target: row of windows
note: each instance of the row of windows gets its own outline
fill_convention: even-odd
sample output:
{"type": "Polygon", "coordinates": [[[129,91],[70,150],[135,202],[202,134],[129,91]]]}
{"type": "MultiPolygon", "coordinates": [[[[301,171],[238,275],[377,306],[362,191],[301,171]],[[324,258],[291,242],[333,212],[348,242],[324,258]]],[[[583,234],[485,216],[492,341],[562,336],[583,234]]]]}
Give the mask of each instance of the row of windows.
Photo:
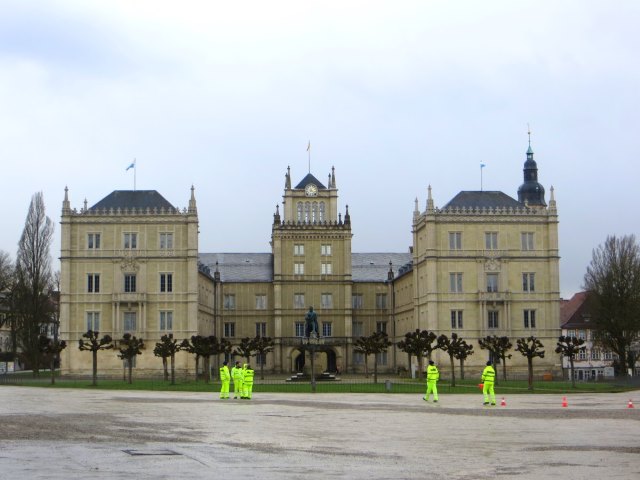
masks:
{"type": "MultiPolygon", "coordinates": [[[[173,292],[173,273],[161,273],[159,276],[159,291],[163,293],[169,293],[173,292]]],[[[87,274],[87,293],[100,293],[100,274],[95,273],[87,274]]],[[[127,293],[135,293],[137,290],[137,278],[136,274],[125,274],[123,278],[124,285],[123,286],[123,291],[127,293]]]]}
{"type": "MultiPolygon", "coordinates": [[[[223,308],[227,310],[236,310],[236,301],[235,294],[224,294],[223,301],[223,308]]],[[[255,297],[255,310],[263,310],[267,308],[267,298],[266,294],[257,294],[255,297]]],[[[306,308],[305,293],[295,293],[293,299],[294,308],[306,308]]],[[[323,293],[321,296],[321,308],[333,308],[333,295],[330,293],[323,293]]],[[[376,309],[387,309],[387,294],[376,294],[376,309]]],[[[362,294],[352,294],[352,308],[357,309],[363,308],[364,303],[362,294]]]]}
{"type": "MultiPolygon", "coordinates": [[[[321,262],[321,275],[332,275],[332,263],[328,262],[321,262]]],[[[304,275],[305,271],[305,263],[301,262],[295,262],[294,265],[294,272],[293,270],[294,275],[304,275]]]]}
{"type": "MultiPolygon", "coordinates": [[[[138,234],[134,232],[124,232],[122,239],[122,248],[127,249],[138,249],[138,234]]],[[[174,244],[173,233],[167,232],[161,232],[159,235],[159,239],[158,243],[160,249],[173,249],[174,244]]],[[[87,233],[87,249],[101,249],[101,233],[87,233]]]]}
{"type": "MultiPolygon", "coordinates": [[[[450,293],[463,293],[463,273],[456,272],[449,274],[450,283],[449,288],[450,293]]],[[[486,292],[500,292],[499,277],[499,273],[486,273],[486,292]]],[[[535,273],[526,272],[522,274],[522,292],[535,292],[535,273]]]]}
{"type": "MultiPolygon", "coordinates": [[[[536,329],[536,310],[526,309],[523,312],[523,328],[530,329],[536,329]]],[[[463,310],[451,310],[450,314],[451,326],[452,329],[463,329],[464,327],[463,310]]],[[[487,312],[487,327],[490,329],[498,329],[500,324],[499,319],[499,312],[497,311],[491,310],[487,312]]]]}
{"type": "MultiPolygon", "coordinates": [[[[363,294],[352,294],[352,309],[362,309],[364,305],[364,299],[363,294]]],[[[387,294],[378,293],[376,296],[376,309],[387,309],[387,294]]]]}
{"type": "MultiPolygon", "coordinates": [[[[534,232],[521,232],[521,251],[531,251],[535,249],[534,244],[534,232]]],[[[485,232],[485,250],[497,250],[499,247],[498,236],[498,232],[485,232]]],[[[463,241],[462,236],[462,232],[449,232],[449,250],[462,250],[462,245],[463,241]]]]}
{"type": "MultiPolygon", "coordinates": [[[[173,311],[160,311],[158,321],[159,330],[164,331],[169,331],[173,330],[173,311]]],[[[101,312],[97,311],[86,312],[86,329],[100,332],[101,328],[100,322],[101,318],[101,312]]],[[[124,312],[123,317],[123,330],[126,332],[135,332],[137,329],[137,312],[124,312]]]]}
{"type": "Polygon", "coordinates": [[[300,222],[310,223],[317,222],[323,222],[325,219],[325,202],[308,202],[297,202],[297,221],[300,222]]]}
{"type": "MultiPolygon", "coordinates": [[[[236,329],[236,322],[225,322],[223,326],[225,337],[235,337],[236,329]]],[[[352,325],[352,335],[355,337],[364,335],[364,322],[354,321],[352,325]]],[[[331,337],[333,333],[333,326],[332,322],[321,322],[322,337],[331,337]]],[[[294,322],[294,335],[297,337],[305,337],[305,322],[294,322]]],[[[265,337],[267,334],[267,324],[264,322],[258,322],[256,325],[256,335],[265,337]]],[[[387,322],[376,322],[376,331],[387,333],[387,322]]]]}
{"type": "MultiPolygon", "coordinates": [[[[330,244],[322,244],[321,247],[321,256],[331,256],[332,254],[332,245],[330,244]]],[[[305,245],[303,244],[294,244],[294,256],[303,256],[305,253],[305,245]]]]}

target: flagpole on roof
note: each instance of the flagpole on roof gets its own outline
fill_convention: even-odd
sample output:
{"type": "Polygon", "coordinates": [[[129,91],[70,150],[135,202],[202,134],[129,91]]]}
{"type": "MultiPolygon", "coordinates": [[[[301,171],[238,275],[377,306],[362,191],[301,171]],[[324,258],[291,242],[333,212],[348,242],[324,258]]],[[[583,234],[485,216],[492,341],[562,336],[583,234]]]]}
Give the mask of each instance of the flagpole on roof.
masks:
{"type": "Polygon", "coordinates": [[[136,191],[136,158],[134,158],[134,163],[133,161],[134,167],[134,189],[132,190],[136,191]]]}
{"type": "Polygon", "coordinates": [[[486,165],[485,164],[481,162],[480,165],[480,181],[481,179],[480,191],[483,191],[483,169],[486,165]]]}
{"type": "Polygon", "coordinates": [[[310,173],[310,154],[311,150],[310,145],[310,140],[309,140],[307,149],[308,155],[308,173],[310,173]]]}

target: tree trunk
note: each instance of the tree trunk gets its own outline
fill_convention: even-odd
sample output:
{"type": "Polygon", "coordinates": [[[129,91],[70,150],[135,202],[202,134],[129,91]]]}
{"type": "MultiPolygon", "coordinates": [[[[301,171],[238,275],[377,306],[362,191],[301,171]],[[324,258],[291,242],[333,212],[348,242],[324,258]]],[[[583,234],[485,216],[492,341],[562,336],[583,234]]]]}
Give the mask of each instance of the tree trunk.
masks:
{"type": "Polygon", "coordinates": [[[454,387],[456,386],[455,379],[455,375],[454,356],[451,354],[449,354],[450,358],[451,374],[451,386],[454,387]]]}
{"type": "Polygon", "coordinates": [[[377,354],[374,354],[374,383],[377,384],[377,354]]]}
{"type": "Polygon", "coordinates": [[[55,365],[56,355],[52,355],[51,362],[50,361],[51,379],[51,384],[54,385],[55,383],[55,365]]]}
{"type": "Polygon", "coordinates": [[[261,376],[261,380],[264,380],[264,360],[266,360],[266,356],[265,356],[262,354],[260,354],[260,357],[262,361],[260,367],[261,376]]]}
{"type": "Polygon", "coordinates": [[[506,369],[506,358],[503,354],[502,358],[503,370],[503,379],[506,383],[507,378],[506,369]]]}
{"type": "Polygon", "coordinates": [[[132,384],[132,377],[133,359],[135,358],[129,358],[128,361],[128,383],[131,384],[132,384]]]}
{"type": "Polygon", "coordinates": [[[367,379],[369,375],[368,372],[368,355],[364,355],[365,363],[364,361],[365,372],[365,376],[367,379]]]}
{"type": "Polygon", "coordinates": [[[459,361],[460,361],[460,376],[461,380],[464,380],[464,359],[461,358],[459,361]]]}
{"type": "Polygon", "coordinates": [[[97,350],[93,350],[92,352],[93,360],[93,379],[92,384],[93,386],[97,386],[97,350]]]}
{"type": "Polygon", "coordinates": [[[168,376],[169,378],[168,372],[167,357],[162,357],[163,367],[163,377],[165,382],[168,381],[168,376]]]}
{"type": "Polygon", "coordinates": [[[528,390],[533,391],[533,360],[532,356],[527,358],[528,362],[528,390]]]}
{"type": "Polygon", "coordinates": [[[171,356],[171,384],[174,385],[175,385],[175,353],[172,353],[171,356]]]}
{"type": "Polygon", "coordinates": [[[575,380],[574,367],[574,360],[573,356],[570,356],[570,372],[572,384],[572,388],[576,388],[575,380]]]}

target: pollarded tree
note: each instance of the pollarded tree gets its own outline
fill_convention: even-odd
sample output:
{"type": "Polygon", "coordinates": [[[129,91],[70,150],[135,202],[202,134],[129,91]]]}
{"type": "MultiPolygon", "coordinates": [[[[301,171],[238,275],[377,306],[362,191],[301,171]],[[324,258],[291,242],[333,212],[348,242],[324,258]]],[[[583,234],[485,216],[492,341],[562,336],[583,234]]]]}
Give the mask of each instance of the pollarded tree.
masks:
{"type": "Polygon", "coordinates": [[[109,335],[105,335],[100,339],[98,331],[89,330],[81,336],[88,340],[79,339],[79,349],[82,351],[90,351],[92,354],[93,371],[92,382],[93,387],[97,385],[97,353],[101,350],[113,349],[114,347],[112,337],[109,335]]]}
{"type": "MultiPolygon", "coordinates": [[[[450,338],[443,334],[438,337],[438,347],[449,355],[451,372],[451,386],[455,388],[455,375],[454,358],[458,358],[462,354],[469,355],[468,350],[468,344],[454,332],[452,333],[450,338]]],[[[461,366],[461,376],[462,374],[462,364],[461,366]]],[[[473,348],[471,345],[471,352],[473,348]]]]}
{"type": "Polygon", "coordinates": [[[464,379],[464,363],[467,357],[471,356],[474,352],[473,345],[467,344],[466,340],[462,340],[457,350],[454,354],[454,357],[459,360],[460,364],[460,376],[463,381],[464,379]]]}
{"type": "Polygon", "coordinates": [[[500,337],[493,335],[494,336],[489,336],[479,339],[479,344],[481,349],[486,349],[490,351],[494,358],[493,360],[498,359],[501,361],[503,369],[503,380],[506,381],[506,359],[510,359],[512,355],[507,353],[513,346],[508,337],[504,336],[500,337]]]}
{"type": "Polygon", "coordinates": [[[162,358],[163,365],[164,379],[166,382],[169,378],[167,360],[169,357],[171,365],[171,384],[175,386],[175,353],[180,351],[181,347],[173,337],[172,333],[161,336],[160,342],[156,343],[153,351],[154,355],[162,358]]]}
{"type": "Polygon", "coordinates": [[[374,383],[377,383],[377,354],[382,353],[387,351],[388,347],[392,345],[392,342],[388,339],[388,335],[384,332],[375,332],[367,337],[359,337],[354,343],[354,352],[363,354],[365,358],[365,376],[368,376],[368,372],[367,361],[368,355],[374,354],[374,383]]]}
{"type": "Polygon", "coordinates": [[[246,359],[246,363],[250,363],[250,358],[255,355],[255,347],[252,339],[248,337],[241,338],[241,340],[239,345],[233,350],[232,354],[235,356],[239,356],[246,359]]]}
{"type": "Polygon", "coordinates": [[[191,342],[185,339],[182,343],[181,348],[195,355],[196,359],[196,380],[198,370],[199,360],[202,356],[205,382],[209,383],[211,378],[210,365],[210,356],[218,354],[219,344],[217,338],[214,336],[209,336],[205,337],[200,335],[195,335],[191,337],[191,342]]]}
{"type": "Polygon", "coordinates": [[[45,335],[39,336],[40,352],[49,360],[51,376],[51,385],[55,384],[55,362],[62,350],[66,349],[66,342],[63,340],[49,338],[45,335]]]}
{"type": "Polygon", "coordinates": [[[264,365],[266,362],[266,355],[273,351],[274,345],[274,340],[270,337],[264,337],[257,335],[253,340],[253,349],[260,358],[260,367],[261,379],[264,379],[264,365]]]}
{"type": "Polygon", "coordinates": [[[593,251],[591,261],[584,278],[584,287],[588,294],[587,304],[592,316],[594,341],[606,349],[615,352],[619,358],[622,375],[626,376],[629,368],[633,368],[635,357],[631,347],[640,337],[640,247],[636,242],[635,235],[628,235],[621,238],[613,236],[607,237],[605,243],[593,251]]]}
{"type": "Polygon", "coordinates": [[[142,339],[139,339],[129,333],[125,333],[120,341],[118,357],[127,362],[128,372],[128,383],[132,384],[132,375],[133,363],[136,356],[142,354],[142,350],[144,347],[144,343],[142,339]]]}
{"type": "Polygon", "coordinates": [[[517,344],[515,350],[519,352],[527,358],[528,366],[528,390],[533,390],[533,359],[537,357],[544,358],[545,352],[542,348],[544,347],[540,340],[533,336],[517,339],[517,344]]]}
{"type": "Polygon", "coordinates": [[[570,367],[570,374],[572,382],[572,387],[575,388],[574,361],[579,352],[586,350],[585,341],[573,336],[560,336],[557,343],[556,352],[569,359],[570,367]]]}
{"type": "Polygon", "coordinates": [[[415,356],[418,360],[420,375],[423,371],[423,360],[424,356],[431,357],[432,351],[438,348],[437,343],[437,336],[434,332],[416,329],[415,331],[406,333],[405,335],[405,339],[398,343],[398,347],[409,355],[409,365],[411,365],[411,355],[415,356]]]}

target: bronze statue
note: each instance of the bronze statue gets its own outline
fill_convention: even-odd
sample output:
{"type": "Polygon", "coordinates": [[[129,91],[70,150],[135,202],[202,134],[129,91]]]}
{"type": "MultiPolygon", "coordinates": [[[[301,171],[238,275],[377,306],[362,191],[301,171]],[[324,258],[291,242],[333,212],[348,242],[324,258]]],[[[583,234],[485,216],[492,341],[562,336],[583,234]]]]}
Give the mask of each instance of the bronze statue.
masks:
{"type": "Polygon", "coordinates": [[[317,315],[314,311],[312,306],[311,306],[305,316],[305,335],[308,340],[310,338],[311,332],[315,332],[316,338],[320,338],[318,327],[317,315]]]}

